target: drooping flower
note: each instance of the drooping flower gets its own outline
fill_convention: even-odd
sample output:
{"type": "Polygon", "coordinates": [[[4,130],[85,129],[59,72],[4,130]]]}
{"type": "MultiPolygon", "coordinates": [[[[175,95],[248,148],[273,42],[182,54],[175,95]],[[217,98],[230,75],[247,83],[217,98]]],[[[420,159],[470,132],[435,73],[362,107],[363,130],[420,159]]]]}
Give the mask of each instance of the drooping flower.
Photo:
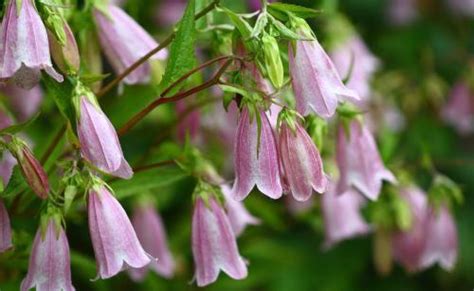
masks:
{"type": "Polygon", "coordinates": [[[12,153],[15,157],[22,173],[26,181],[35,194],[42,199],[46,199],[48,197],[49,189],[49,184],[48,180],[47,175],[44,170],[40,163],[34,156],[30,149],[25,145],[20,146],[16,147],[12,153]]]}
{"type": "Polygon", "coordinates": [[[360,212],[361,207],[364,205],[364,199],[358,192],[353,189],[348,189],[345,193],[337,194],[335,184],[331,184],[328,191],[322,195],[322,207],[325,229],[325,240],[324,247],[329,248],[341,241],[369,233],[371,230],[370,226],[365,222],[360,212]]]}
{"type": "Polygon", "coordinates": [[[94,104],[86,97],[82,96],[80,99],[80,115],[77,126],[78,135],[81,145],[81,152],[82,156],[100,170],[106,173],[119,177],[127,179],[132,177],[133,172],[127,161],[125,160],[117,134],[113,126],[107,117],[102,111],[99,106],[94,104]]]}
{"type": "Polygon", "coordinates": [[[358,121],[352,121],[350,125],[350,132],[347,136],[343,126],[339,126],[337,140],[337,149],[336,158],[340,174],[340,179],[337,188],[337,193],[343,193],[353,186],[361,192],[368,198],[372,200],[377,200],[384,180],[392,183],[396,183],[396,178],[383,164],[374,139],[369,130],[362,124],[358,121]]]}
{"type": "Polygon", "coordinates": [[[461,134],[466,134],[474,132],[474,93],[471,93],[470,89],[468,85],[462,82],[458,82],[452,89],[450,94],[450,98],[448,102],[441,112],[443,119],[448,123],[455,127],[456,130],[461,134]]]}
{"type": "Polygon", "coordinates": [[[7,84],[4,86],[0,86],[0,92],[7,97],[8,101],[11,105],[12,110],[16,117],[19,122],[24,122],[35,114],[38,110],[40,106],[43,99],[43,93],[39,84],[28,90],[23,89],[13,84],[7,84]]]}
{"type": "MultiPolygon", "coordinates": [[[[113,5],[108,5],[108,15],[97,9],[94,10],[94,18],[97,26],[100,43],[108,60],[114,69],[116,74],[120,74],[127,68],[158,46],[158,44],[145,30],[120,8],[113,5]]],[[[145,63],[126,76],[124,82],[128,84],[146,83],[150,80],[151,68],[149,63],[145,63]]],[[[167,50],[162,50],[150,58],[150,60],[161,60],[167,58],[167,50]]]]}
{"type": "Polygon", "coordinates": [[[116,199],[104,185],[90,190],[88,196],[88,213],[89,229],[95,255],[98,272],[97,278],[105,279],[114,276],[121,271],[128,268],[141,268],[150,263],[150,258],[144,250],[141,245],[130,221],[125,211],[116,199]]]}
{"type": "Polygon", "coordinates": [[[425,230],[428,211],[428,200],[424,192],[418,188],[413,186],[401,190],[400,195],[409,204],[412,220],[411,225],[409,229],[405,231],[400,230],[394,233],[392,237],[392,246],[394,258],[410,272],[418,271],[422,268],[421,264],[421,260],[425,247],[427,239],[425,230]]]}
{"type": "Polygon", "coordinates": [[[311,197],[313,190],[319,193],[325,192],[328,181],[323,169],[322,159],[319,152],[311,138],[300,124],[296,120],[293,130],[287,122],[283,122],[280,128],[279,139],[279,145],[281,165],[288,185],[289,191],[296,200],[301,201],[306,201],[311,197]]]}
{"type": "Polygon", "coordinates": [[[264,194],[273,199],[277,199],[281,197],[282,193],[282,188],[280,180],[280,173],[278,163],[278,153],[276,145],[274,133],[265,112],[259,111],[261,122],[260,140],[258,140],[259,136],[256,115],[251,120],[248,108],[244,108],[241,113],[236,134],[235,141],[234,152],[235,180],[232,192],[232,196],[239,201],[244,199],[250,192],[255,185],[264,194]]]}
{"type": "Polygon", "coordinates": [[[388,15],[391,23],[395,25],[405,25],[409,24],[415,20],[418,16],[418,12],[416,4],[416,0],[390,0],[388,8],[388,15]]]}
{"type": "Polygon", "coordinates": [[[356,92],[362,99],[356,102],[354,102],[364,109],[367,101],[371,94],[370,82],[373,75],[377,69],[379,64],[379,61],[369,50],[362,39],[356,33],[341,43],[331,52],[330,56],[341,77],[350,74],[350,77],[345,85],[356,92]]]}
{"type": "Polygon", "coordinates": [[[168,246],[166,232],[162,220],[160,216],[152,205],[138,205],[134,210],[132,218],[132,224],[136,232],[137,236],[145,251],[149,254],[157,259],[157,261],[152,261],[148,266],[137,269],[130,269],[129,273],[132,279],[136,281],[142,281],[145,277],[149,269],[166,278],[170,278],[174,275],[175,267],[175,263],[168,246]]]}
{"type": "Polygon", "coordinates": [[[221,188],[223,195],[225,199],[225,206],[227,210],[227,215],[230,223],[234,232],[235,236],[239,236],[243,232],[247,225],[256,225],[260,224],[259,219],[250,214],[243,203],[239,201],[234,200],[231,194],[231,188],[227,185],[222,185],[221,188]]]}
{"type": "Polygon", "coordinates": [[[425,268],[437,263],[444,269],[449,271],[453,269],[457,260],[458,250],[458,236],[456,226],[453,218],[447,207],[443,204],[438,210],[430,209],[427,217],[425,226],[426,230],[426,245],[421,258],[421,265],[425,268]]]}
{"type": "Polygon", "coordinates": [[[66,235],[63,229],[52,219],[49,220],[46,231],[43,235],[41,226],[38,230],[34,241],[29,263],[28,274],[21,284],[21,290],[26,291],[32,288],[39,290],[52,291],[61,290],[70,291],[75,290],[71,281],[70,260],[69,247],[66,235]]]}
{"type": "MultiPolygon", "coordinates": [[[[303,40],[296,41],[295,50],[293,49],[293,45],[289,43],[289,57],[290,71],[296,102],[296,106],[299,113],[303,115],[309,114],[311,110],[323,118],[329,118],[334,114],[339,101],[347,100],[352,101],[360,99],[357,92],[347,88],[343,83],[335,66],[329,57],[316,39],[311,41],[303,40]]],[[[301,27],[297,29],[298,33],[305,37],[312,38],[311,31],[307,24],[302,22],[301,27]]]]}
{"type": "Polygon", "coordinates": [[[11,247],[12,245],[11,227],[9,218],[7,210],[4,203],[3,199],[0,199],[0,253],[5,251],[11,247]]]}
{"type": "Polygon", "coordinates": [[[192,248],[196,270],[195,275],[198,286],[202,287],[210,284],[217,280],[220,270],[226,273],[232,278],[238,280],[243,279],[247,277],[247,268],[243,259],[240,255],[238,249],[235,236],[228,218],[220,205],[212,197],[208,201],[208,207],[202,198],[196,198],[192,224],[192,248]]]}
{"type": "Polygon", "coordinates": [[[10,0],[7,4],[5,15],[3,19],[0,31],[0,80],[13,79],[18,86],[26,89],[30,89],[39,82],[40,76],[40,71],[43,70],[59,82],[63,82],[63,77],[53,69],[50,56],[48,40],[46,29],[38,13],[32,0],[26,0],[20,1],[10,0]],[[16,7],[19,3],[22,7],[16,7]]]}

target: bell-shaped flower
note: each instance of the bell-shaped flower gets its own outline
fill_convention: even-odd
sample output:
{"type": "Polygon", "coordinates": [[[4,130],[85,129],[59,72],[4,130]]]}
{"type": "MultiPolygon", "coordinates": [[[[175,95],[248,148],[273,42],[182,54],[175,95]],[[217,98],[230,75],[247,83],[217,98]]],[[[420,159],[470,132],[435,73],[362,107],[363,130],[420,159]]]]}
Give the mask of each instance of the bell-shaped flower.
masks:
{"type": "Polygon", "coordinates": [[[335,185],[331,184],[328,191],[321,196],[322,208],[325,230],[325,239],[324,248],[329,248],[341,241],[369,233],[371,230],[370,226],[365,222],[360,212],[360,210],[365,203],[365,199],[354,189],[348,189],[345,193],[337,194],[335,185]]]}
{"type": "Polygon", "coordinates": [[[425,226],[428,212],[428,200],[424,192],[418,188],[413,186],[401,190],[400,195],[408,204],[410,208],[411,218],[412,216],[411,223],[409,230],[402,230],[395,232],[392,236],[392,242],[393,256],[407,271],[412,272],[422,269],[421,260],[425,247],[427,239],[425,230],[425,226]]]}
{"type": "Polygon", "coordinates": [[[172,254],[169,249],[167,241],[167,237],[163,222],[160,216],[153,205],[138,205],[134,210],[132,217],[132,224],[136,232],[137,236],[145,251],[158,260],[152,261],[148,266],[137,269],[129,269],[129,273],[132,279],[136,281],[142,281],[145,277],[149,269],[166,278],[170,278],[174,275],[175,269],[175,263],[172,254]]]}
{"type": "Polygon", "coordinates": [[[247,267],[243,259],[240,255],[238,249],[234,232],[228,218],[223,209],[213,198],[209,198],[207,205],[200,197],[195,200],[194,211],[192,221],[192,248],[196,270],[195,275],[198,287],[206,286],[217,280],[220,270],[224,272],[234,279],[239,280],[247,277],[247,267]]]}
{"type": "MultiPolygon", "coordinates": [[[[330,118],[335,112],[339,101],[347,100],[351,101],[360,99],[357,92],[347,88],[343,83],[337,70],[333,63],[329,57],[316,39],[312,40],[300,40],[296,41],[296,45],[289,44],[289,65],[296,102],[297,109],[300,114],[306,115],[313,111],[322,118],[330,118]]],[[[312,39],[312,34],[301,29],[297,29],[299,34],[312,39]]],[[[303,23],[303,28],[306,28],[307,24],[303,23]]]]}
{"type": "Polygon", "coordinates": [[[21,284],[21,291],[26,291],[32,288],[37,290],[52,291],[60,290],[69,291],[75,290],[71,281],[70,258],[69,247],[66,235],[62,227],[58,225],[54,219],[50,219],[45,232],[40,226],[37,232],[33,244],[33,248],[30,256],[28,272],[26,277],[21,284]]]}
{"type": "Polygon", "coordinates": [[[455,85],[451,91],[449,100],[443,109],[441,113],[443,118],[446,122],[450,124],[461,134],[468,134],[474,132],[474,93],[470,89],[468,85],[462,82],[455,84],[455,85]]]}
{"type": "Polygon", "coordinates": [[[425,226],[426,232],[426,245],[421,260],[422,267],[428,267],[437,263],[444,269],[449,271],[453,269],[457,260],[458,250],[458,236],[455,222],[448,208],[444,205],[437,210],[430,209],[427,217],[425,226]]]}
{"type": "Polygon", "coordinates": [[[1,198],[0,200],[0,253],[5,251],[11,247],[12,245],[11,227],[9,218],[8,213],[3,200],[1,198]]]}
{"type": "Polygon", "coordinates": [[[35,114],[38,110],[42,102],[43,98],[43,93],[40,86],[37,85],[30,89],[26,90],[13,84],[7,84],[4,86],[0,86],[0,90],[1,94],[5,96],[11,106],[12,110],[16,117],[19,122],[23,122],[27,120],[35,114]]]}
{"type": "Polygon", "coordinates": [[[280,159],[283,171],[284,172],[289,191],[297,201],[305,201],[309,199],[313,193],[313,190],[319,193],[325,192],[327,186],[328,180],[324,172],[321,156],[312,139],[301,125],[296,120],[291,128],[288,123],[284,121],[280,127],[279,140],[280,159]]]}
{"type": "Polygon", "coordinates": [[[360,107],[365,108],[367,102],[370,97],[371,93],[370,83],[373,75],[377,69],[380,61],[371,53],[360,36],[355,34],[347,38],[335,47],[330,56],[336,68],[341,76],[350,76],[346,84],[348,88],[353,90],[358,93],[362,100],[355,102],[360,107]]]}
{"type": "Polygon", "coordinates": [[[97,104],[90,101],[88,97],[82,96],[80,99],[80,114],[77,126],[79,140],[81,144],[81,155],[99,170],[111,175],[127,179],[132,177],[133,171],[124,157],[120,143],[116,132],[110,121],[97,104]]]}
{"type": "Polygon", "coordinates": [[[131,268],[140,268],[145,266],[150,263],[150,258],[141,245],[130,221],[125,211],[116,199],[105,186],[96,186],[89,191],[88,198],[88,213],[89,229],[95,255],[98,272],[97,278],[105,279],[114,276],[124,269],[131,268]]]}
{"type": "MultiPolygon", "coordinates": [[[[132,18],[128,15],[120,8],[113,5],[108,6],[107,14],[97,9],[93,12],[98,31],[99,39],[103,50],[108,60],[117,74],[123,73],[129,67],[141,58],[157,47],[158,43],[132,18]]],[[[145,83],[149,81],[151,76],[151,67],[148,61],[137,68],[125,77],[124,83],[129,84],[145,83]]],[[[150,60],[164,60],[167,56],[167,51],[164,49],[159,52],[150,58],[150,60]]]]}
{"type": "Polygon", "coordinates": [[[396,183],[396,178],[384,165],[379,153],[374,139],[371,133],[363,124],[355,120],[350,123],[350,132],[346,133],[342,125],[338,129],[336,158],[339,169],[340,175],[337,192],[342,193],[346,191],[352,186],[357,189],[368,198],[372,200],[376,200],[380,193],[383,181],[388,181],[392,183],[396,183]]]}
{"type": "Polygon", "coordinates": [[[280,180],[280,174],[278,162],[278,152],[274,134],[271,125],[265,112],[261,111],[257,112],[261,121],[260,134],[258,133],[257,116],[251,116],[247,107],[242,110],[238,125],[234,145],[234,165],[236,178],[233,186],[232,195],[236,200],[241,201],[249,194],[255,185],[264,194],[273,199],[277,199],[281,197],[282,193],[282,188],[280,180]]]}
{"type": "Polygon", "coordinates": [[[21,1],[9,0],[6,5],[5,15],[4,15],[0,30],[0,80],[13,79],[18,86],[26,89],[30,89],[39,82],[41,70],[45,70],[48,74],[59,82],[63,82],[63,77],[56,72],[52,66],[49,48],[48,38],[46,29],[37,11],[33,0],[25,0],[21,1]]]}
{"type": "Polygon", "coordinates": [[[225,203],[228,218],[234,232],[235,236],[239,236],[243,232],[247,225],[256,225],[260,224],[260,220],[250,214],[243,203],[244,202],[234,200],[232,196],[230,187],[226,185],[222,185],[221,188],[225,203]]]}

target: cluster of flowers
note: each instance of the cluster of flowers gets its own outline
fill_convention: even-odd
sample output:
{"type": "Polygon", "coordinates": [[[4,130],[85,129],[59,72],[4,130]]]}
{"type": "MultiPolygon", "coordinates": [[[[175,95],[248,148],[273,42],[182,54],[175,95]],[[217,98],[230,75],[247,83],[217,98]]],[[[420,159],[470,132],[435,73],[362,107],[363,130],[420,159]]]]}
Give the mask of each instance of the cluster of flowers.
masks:
{"type": "MultiPolygon", "coordinates": [[[[247,265],[239,253],[236,238],[248,224],[258,224],[259,220],[247,211],[241,201],[247,197],[255,186],[263,194],[273,199],[281,198],[284,193],[300,202],[308,202],[315,192],[321,193],[326,230],[326,247],[345,239],[373,231],[360,215],[360,208],[369,200],[378,200],[384,181],[396,184],[398,179],[384,166],[370,128],[362,120],[352,118],[345,122],[342,117],[337,126],[336,162],[340,173],[337,181],[325,174],[319,149],[304,127],[305,116],[315,115],[328,120],[334,116],[340,103],[350,100],[363,110],[370,93],[369,80],[379,63],[369,52],[360,38],[354,35],[329,57],[303,19],[294,16],[291,29],[301,38],[288,43],[289,69],[297,110],[267,104],[277,102],[271,98],[271,87],[266,78],[279,90],[283,85],[283,66],[275,37],[265,34],[260,38],[263,49],[275,53],[265,54],[263,66],[245,61],[243,66],[263,97],[255,99],[245,96],[231,106],[241,108],[237,127],[228,126],[233,131],[235,180],[232,188],[221,183],[222,179],[214,177],[198,183],[195,190],[192,224],[192,248],[195,262],[197,286],[205,286],[215,281],[221,270],[236,280],[247,277],[247,265]],[[339,75],[350,71],[354,67],[346,86],[339,75]]],[[[98,269],[98,278],[110,278],[126,268],[133,280],[143,280],[149,267],[167,279],[174,275],[175,264],[167,243],[163,222],[154,207],[148,203],[136,205],[131,221],[109,187],[98,176],[97,172],[129,180],[134,173],[125,158],[115,129],[100,107],[92,91],[77,81],[73,101],[77,117],[76,126],[81,155],[87,169],[86,190],[89,229],[98,269]]],[[[9,0],[0,31],[0,79],[10,83],[4,90],[6,95],[23,95],[16,102],[23,98],[42,99],[38,85],[41,69],[60,83],[64,78],[52,67],[51,56],[63,75],[74,76],[79,71],[80,59],[76,41],[66,21],[56,13],[59,30],[52,30],[44,24],[38,10],[45,14],[54,13],[44,7],[37,9],[33,0],[9,0]],[[28,89],[27,93],[10,91],[28,89]],[[24,89],[14,89],[12,83],[24,89]]],[[[400,195],[409,205],[414,218],[410,229],[393,232],[394,257],[410,270],[420,270],[438,262],[446,269],[453,268],[457,254],[457,239],[456,228],[447,203],[437,208],[430,205],[424,193],[416,187],[400,190],[400,195]]],[[[71,280],[69,247],[60,210],[51,202],[44,213],[33,244],[28,273],[21,286],[23,291],[35,287],[41,290],[74,290],[71,280]]],[[[118,76],[159,44],[117,5],[93,7],[92,14],[103,51],[118,76]]],[[[50,190],[47,175],[26,144],[15,137],[5,134],[3,145],[12,155],[5,154],[2,163],[4,184],[8,183],[15,160],[31,189],[42,199],[50,199],[50,190]]],[[[10,222],[4,202],[0,200],[0,252],[12,247],[10,222]]],[[[127,84],[148,83],[151,73],[151,64],[147,61],[122,79],[127,84]]],[[[468,91],[461,85],[453,102],[455,115],[459,114],[458,106],[464,110],[464,97],[469,98],[468,91]]],[[[17,103],[19,121],[26,119],[37,109],[17,103]]],[[[7,129],[12,123],[5,113],[0,126],[7,129]]],[[[163,50],[151,58],[160,60],[167,57],[167,51],[163,50]]],[[[472,125],[472,110],[466,113],[466,123],[472,125]]],[[[185,122],[195,127],[199,115],[185,122]]],[[[457,120],[450,111],[445,114],[448,120],[457,120]]]]}

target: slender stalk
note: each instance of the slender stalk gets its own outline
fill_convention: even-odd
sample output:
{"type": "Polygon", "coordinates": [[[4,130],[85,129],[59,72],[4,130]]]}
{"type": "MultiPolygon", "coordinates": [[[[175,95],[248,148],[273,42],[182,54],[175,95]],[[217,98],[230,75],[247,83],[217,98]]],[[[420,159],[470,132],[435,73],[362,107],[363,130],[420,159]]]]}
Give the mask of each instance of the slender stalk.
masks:
{"type": "Polygon", "coordinates": [[[174,165],[177,163],[173,160],[166,160],[164,161],[155,163],[147,165],[137,167],[133,168],[134,173],[141,172],[148,170],[157,168],[170,165],[174,165]]]}
{"type": "MultiPolygon", "coordinates": [[[[121,82],[125,78],[154,55],[170,44],[173,40],[176,34],[177,33],[173,32],[158,46],[142,57],[120,74],[113,80],[104,87],[96,94],[98,98],[102,97],[121,82]]],[[[201,11],[195,15],[195,20],[197,20],[205,15],[209,12],[213,10],[219,2],[219,0],[215,0],[207,6],[201,11]]]]}
{"type": "Polygon", "coordinates": [[[201,84],[186,91],[178,93],[168,98],[163,98],[161,94],[155,101],[151,103],[141,111],[131,118],[126,124],[121,127],[118,131],[119,136],[122,136],[132,128],[140,121],[145,117],[159,105],[178,101],[194,94],[210,87],[219,83],[219,79],[233,61],[230,59],[225,62],[214,76],[209,80],[201,84]]]}
{"type": "Polygon", "coordinates": [[[67,127],[66,125],[63,125],[56,135],[55,136],[50,144],[44,153],[41,157],[40,161],[43,166],[44,166],[50,156],[53,152],[56,147],[59,143],[66,131],[67,127]]]}

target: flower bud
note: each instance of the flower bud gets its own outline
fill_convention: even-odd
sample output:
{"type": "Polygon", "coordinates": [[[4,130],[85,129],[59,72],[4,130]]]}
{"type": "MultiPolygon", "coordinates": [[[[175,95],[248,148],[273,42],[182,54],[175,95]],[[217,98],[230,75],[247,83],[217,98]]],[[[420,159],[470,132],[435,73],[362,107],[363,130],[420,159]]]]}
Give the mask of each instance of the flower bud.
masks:
{"type": "Polygon", "coordinates": [[[63,74],[71,75],[75,75],[79,71],[80,63],[80,59],[78,47],[74,35],[66,21],[63,20],[63,27],[65,35],[64,43],[58,40],[54,34],[49,31],[48,32],[49,41],[52,57],[55,63],[63,74]]]}
{"type": "Polygon", "coordinates": [[[20,291],[26,291],[35,288],[38,290],[55,290],[74,291],[75,289],[72,285],[71,279],[69,246],[65,232],[62,228],[54,219],[50,219],[45,232],[39,227],[35,237],[29,263],[28,273],[25,279],[22,281],[20,291]]]}
{"type": "Polygon", "coordinates": [[[121,205],[105,186],[96,186],[89,191],[88,198],[88,213],[89,229],[95,255],[98,272],[97,277],[104,279],[114,276],[124,269],[130,268],[141,268],[150,263],[150,258],[144,250],[141,245],[130,221],[121,205]]]}
{"type": "Polygon", "coordinates": [[[24,0],[22,1],[10,0],[7,1],[5,14],[1,25],[0,34],[0,54],[2,58],[0,65],[0,80],[12,78],[17,85],[23,88],[28,89],[32,88],[39,82],[41,70],[45,70],[50,76],[59,82],[63,82],[63,77],[56,72],[52,67],[46,29],[34,5],[34,0],[24,0]]]}
{"type": "Polygon", "coordinates": [[[80,96],[80,109],[77,127],[78,135],[81,146],[81,153],[83,157],[100,170],[111,175],[127,179],[132,177],[133,172],[126,160],[125,160],[117,134],[113,126],[107,117],[102,111],[99,106],[92,101],[86,96],[80,96]]]}
{"type": "Polygon", "coordinates": [[[49,184],[47,176],[43,168],[39,162],[34,156],[30,150],[27,146],[20,142],[18,143],[14,141],[12,146],[13,150],[12,153],[15,157],[20,168],[22,174],[28,184],[35,194],[42,199],[46,199],[48,195],[49,189],[49,184]]]}
{"type": "Polygon", "coordinates": [[[232,278],[238,280],[243,279],[247,277],[247,267],[243,259],[240,255],[238,249],[235,236],[230,223],[224,211],[214,198],[208,198],[207,205],[201,197],[198,197],[195,202],[194,211],[192,222],[192,248],[196,269],[196,280],[199,287],[205,286],[214,282],[217,278],[221,269],[232,278]]]}
{"type": "Polygon", "coordinates": [[[7,210],[2,199],[0,199],[0,253],[4,252],[12,246],[11,226],[7,210]]]}
{"type": "Polygon", "coordinates": [[[279,88],[283,85],[284,77],[284,71],[277,40],[273,37],[267,34],[262,36],[262,40],[265,65],[268,77],[272,83],[275,88],[279,88]]]}

